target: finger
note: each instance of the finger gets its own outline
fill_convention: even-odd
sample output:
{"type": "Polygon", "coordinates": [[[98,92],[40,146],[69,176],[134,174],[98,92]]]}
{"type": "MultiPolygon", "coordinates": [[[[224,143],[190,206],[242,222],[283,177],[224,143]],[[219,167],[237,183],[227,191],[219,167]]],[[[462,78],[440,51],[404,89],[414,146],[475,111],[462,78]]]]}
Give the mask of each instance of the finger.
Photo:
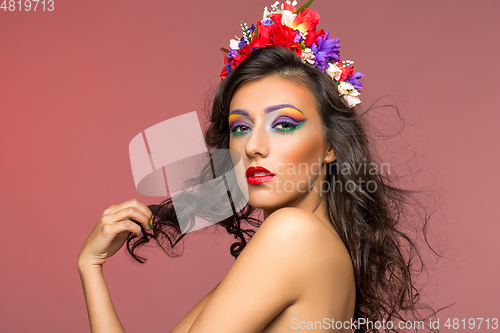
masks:
{"type": "Polygon", "coordinates": [[[113,205],[104,211],[103,215],[109,215],[114,213],[124,208],[129,207],[135,207],[142,211],[144,215],[148,217],[150,220],[152,217],[152,213],[150,209],[143,203],[137,199],[134,198],[121,203],[117,205],[113,205]]]}
{"type": "Polygon", "coordinates": [[[114,238],[118,235],[124,232],[128,232],[132,233],[138,237],[141,237],[141,233],[142,231],[140,226],[135,223],[131,220],[122,220],[117,223],[111,224],[107,224],[103,226],[103,233],[108,235],[114,238]]]}
{"type": "Polygon", "coordinates": [[[112,214],[102,217],[103,224],[114,224],[121,221],[127,220],[131,220],[136,222],[140,224],[143,228],[147,229],[149,224],[150,218],[144,214],[142,210],[132,206],[133,207],[126,207],[122,209],[117,211],[112,214]]]}

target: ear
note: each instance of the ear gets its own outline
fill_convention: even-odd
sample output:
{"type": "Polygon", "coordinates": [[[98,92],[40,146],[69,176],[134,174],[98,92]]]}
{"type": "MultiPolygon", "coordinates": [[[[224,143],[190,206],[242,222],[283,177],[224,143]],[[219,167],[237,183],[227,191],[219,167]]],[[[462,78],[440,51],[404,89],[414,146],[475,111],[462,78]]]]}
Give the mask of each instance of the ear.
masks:
{"type": "Polygon", "coordinates": [[[331,163],[335,161],[336,159],[336,155],[330,143],[328,146],[329,147],[325,156],[324,162],[327,163],[331,163]]]}

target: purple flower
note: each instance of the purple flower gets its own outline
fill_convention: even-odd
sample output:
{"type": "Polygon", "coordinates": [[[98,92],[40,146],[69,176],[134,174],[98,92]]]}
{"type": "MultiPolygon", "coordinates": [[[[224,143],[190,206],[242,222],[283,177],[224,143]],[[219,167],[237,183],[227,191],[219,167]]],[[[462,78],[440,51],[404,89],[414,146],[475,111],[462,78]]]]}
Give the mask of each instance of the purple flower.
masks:
{"type": "MultiPolygon", "coordinates": [[[[246,39],[245,36],[241,38],[239,43],[238,46],[240,50],[244,45],[248,44],[246,39]]],[[[252,26],[249,28],[247,30],[248,33],[246,34],[249,39],[251,38],[251,34],[253,33],[255,29],[255,25],[253,23],[252,26]]]]}
{"type": "Polygon", "coordinates": [[[234,50],[230,48],[229,47],[229,51],[226,55],[229,60],[226,66],[226,69],[228,74],[232,71],[232,67],[233,57],[235,57],[239,55],[239,51],[238,50],[234,50]]]}
{"type": "Polygon", "coordinates": [[[235,50],[229,49],[229,53],[228,51],[227,56],[228,58],[232,58],[238,56],[239,54],[238,50],[235,50]]]}
{"type": "Polygon", "coordinates": [[[248,44],[247,43],[244,37],[243,36],[240,40],[239,45],[238,43],[238,48],[241,49],[244,45],[248,44]]]}
{"type": "Polygon", "coordinates": [[[312,51],[315,56],[315,62],[314,66],[324,71],[328,66],[328,61],[335,62],[340,60],[340,53],[339,49],[341,44],[337,43],[341,40],[339,38],[335,38],[329,39],[329,29],[323,37],[318,37],[317,43],[312,45],[312,51]]]}
{"type": "Polygon", "coordinates": [[[296,35],[293,41],[295,43],[299,43],[301,39],[302,35],[301,37],[300,32],[299,30],[295,30],[296,34],[296,35]]]}
{"type": "Polygon", "coordinates": [[[232,69],[232,63],[233,59],[230,59],[226,66],[226,70],[228,74],[231,73],[232,69]]]}
{"type": "Polygon", "coordinates": [[[365,86],[357,80],[366,75],[360,72],[355,72],[352,77],[349,77],[345,80],[355,88],[357,89],[361,89],[365,86]]]}
{"type": "Polygon", "coordinates": [[[261,21],[261,24],[267,26],[273,25],[274,23],[274,21],[272,19],[268,18],[266,19],[261,21]]]}

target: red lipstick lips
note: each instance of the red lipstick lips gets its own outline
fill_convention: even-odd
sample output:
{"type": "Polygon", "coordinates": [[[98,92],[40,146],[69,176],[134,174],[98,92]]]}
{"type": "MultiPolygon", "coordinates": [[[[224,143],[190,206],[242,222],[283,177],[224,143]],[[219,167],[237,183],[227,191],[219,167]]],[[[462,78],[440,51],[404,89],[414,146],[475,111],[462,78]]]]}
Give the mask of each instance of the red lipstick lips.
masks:
{"type": "Polygon", "coordinates": [[[253,185],[261,184],[269,181],[275,177],[275,175],[265,168],[261,166],[250,166],[246,171],[246,173],[247,183],[253,185]]]}

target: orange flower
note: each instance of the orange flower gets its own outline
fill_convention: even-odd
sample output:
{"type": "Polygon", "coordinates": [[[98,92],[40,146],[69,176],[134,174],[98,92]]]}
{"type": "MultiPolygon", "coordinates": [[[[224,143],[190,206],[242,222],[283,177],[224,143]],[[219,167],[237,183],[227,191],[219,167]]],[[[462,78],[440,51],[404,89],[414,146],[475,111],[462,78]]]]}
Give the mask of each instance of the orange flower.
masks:
{"type": "MultiPolygon", "coordinates": [[[[318,12],[312,9],[306,8],[297,14],[290,27],[295,30],[297,29],[301,32],[311,31],[315,31],[317,26],[320,22],[320,16],[318,12]]],[[[284,10],[287,10],[293,13],[297,10],[294,6],[284,3],[284,10]]]]}
{"type": "Polygon", "coordinates": [[[314,31],[316,30],[316,26],[320,23],[320,16],[318,12],[312,9],[307,8],[297,14],[297,15],[293,21],[291,27],[293,29],[297,29],[301,32],[314,31]]]}

